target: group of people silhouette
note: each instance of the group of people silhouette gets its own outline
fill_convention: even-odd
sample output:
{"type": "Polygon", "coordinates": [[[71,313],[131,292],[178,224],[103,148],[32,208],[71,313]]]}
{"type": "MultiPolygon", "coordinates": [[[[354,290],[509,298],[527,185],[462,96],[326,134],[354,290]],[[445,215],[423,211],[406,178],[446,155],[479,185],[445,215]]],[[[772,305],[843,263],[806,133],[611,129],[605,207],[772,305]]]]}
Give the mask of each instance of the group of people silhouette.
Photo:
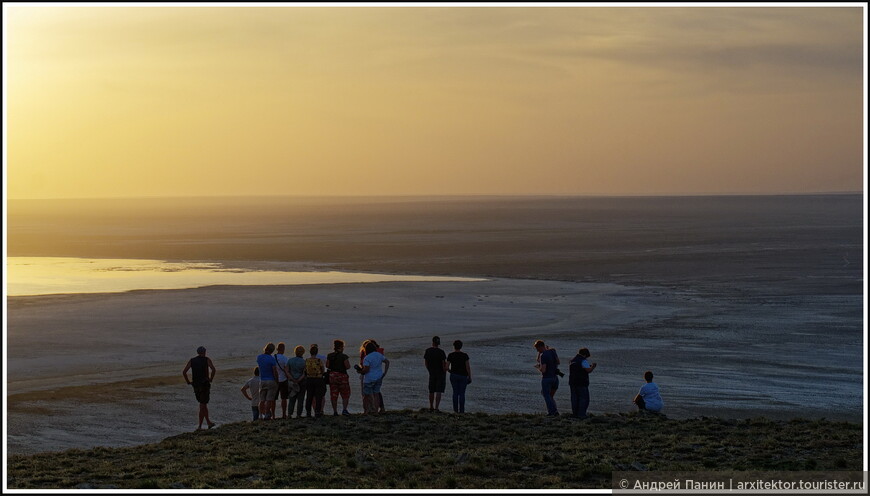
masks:
{"type": "MultiPolygon", "coordinates": [[[[286,343],[267,343],[258,357],[252,376],[241,388],[241,392],[251,404],[252,421],[292,418],[295,410],[297,417],[315,417],[323,416],[328,385],[333,415],[349,415],[348,406],[351,391],[350,369],[358,373],[364,414],[377,414],[385,411],[381,386],[391,366],[382,349],[374,339],[366,339],[359,348],[359,362],[351,366],[343,340],[335,339],[332,353],[322,355],[317,344],[309,345],[307,359],[305,346],[295,346],[293,357],[285,356],[286,343]],[[281,416],[275,415],[279,396],[281,416]],[[339,414],[339,398],[343,407],[339,414]]],[[[423,354],[423,364],[428,372],[429,412],[440,412],[440,404],[448,379],[452,388],[452,404],[454,413],[465,414],[465,396],[468,385],[473,383],[470,356],[462,350],[462,340],[453,341],[453,351],[448,354],[440,348],[440,336],[433,336],[431,345],[423,354]]],[[[204,421],[209,429],[216,425],[209,417],[210,388],[217,370],[201,345],[196,356],[188,361],[182,373],[187,383],[192,386],[199,406],[197,431],[201,429],[204,421]]],[[[591,354],[585,346],[569,361],[569,382],[572,417],[580,419],[586,418],[589,405],[589,375],[597,368],[597,363],[589,361],[591,354]]],[[[559,378],[565,375],[559,368],[561,362],[556,350],[538,339],[533,345],[537,353],[535,367],[541,375],[541,391],[549,417],[559,416],[555,395],[559,385],[559,378]]],[[[663,407],[663,401],[651,370],[644,373],[645,382],[633,401],[640,411],[658,413],[663,407]]]]}
{"type": "MultiPolygon", "coordinates": [[[[572,417],[580,419],[586,418],[590,402],[589,387],[589,375],[597,368],[597,363],[587,361],[591,354],[588,348],[579,348],[577,354],[569,361],[569,382],[572,417]]],[[[559,367],[561,362],[555,349],[548,346],[541,340],[537,340],[533,345],[538,354],[535,366],[541,374],[541,392],[547,408],[547,416],[559,416],[555,398],[555,394],[559,386],[559,378],[564,376],[559,367]]],[[[663,407],[663,403],[658,386],[653,381],[653,371],[645,371],[644,376],[645,382],[633,400],[639,411],[658,413],[663,407]]]]}

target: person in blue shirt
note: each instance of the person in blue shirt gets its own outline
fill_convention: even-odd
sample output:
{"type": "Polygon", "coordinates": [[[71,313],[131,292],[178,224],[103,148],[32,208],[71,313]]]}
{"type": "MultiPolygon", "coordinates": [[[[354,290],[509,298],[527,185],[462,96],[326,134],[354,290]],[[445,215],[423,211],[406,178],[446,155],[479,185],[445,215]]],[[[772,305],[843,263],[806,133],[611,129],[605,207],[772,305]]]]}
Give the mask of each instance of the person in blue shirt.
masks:
{"type": "Polygon", "coordinates": [[[634,403],[641,412],[647,411],[657,413],[661,411],[663,407],[663,401],[660,394],[659,387],[653,381],[653,375],[652,371],[645,371],[644,378],[646,382],[640,389],[639,392],[634,399],[634,403]]]}
{"type": "Polygon", "coordinates": [[[270,342],[265,346],[262,354],[258,355],[257,360],[257,365],[260,371],[260,400],[259,407],[261,416],[263,420],[270,420],[274,411],[276,398],[278,391],[278,363],[276,359],[272,354],[276,348],[274,343],[270,342]]]}
{"type": "Polygon", "coordinates": [[[554,394],[558,387],[558,383],[557,368],[560,362],[555,349],[547,347],[542,340],[537,340],[534,344],[534,348],[539,352],[539,364],[536,365],[541,374],[541,393],[544,398],[548,411],[547,416],[556,417],[559,415],[554,398],[554,394]]]}
{"type": "Polygon", "coordinates": [[[597,367],[597,363],[590,364],[587,359],[591,356],[588,348],[581,348],[576,356],[570,361],[569,376],[569,385],[571,393],[572,416],[576,418],[586,418],[587,414],[587,410],[590,402],[589,389],[589,374],[597,367]]]}

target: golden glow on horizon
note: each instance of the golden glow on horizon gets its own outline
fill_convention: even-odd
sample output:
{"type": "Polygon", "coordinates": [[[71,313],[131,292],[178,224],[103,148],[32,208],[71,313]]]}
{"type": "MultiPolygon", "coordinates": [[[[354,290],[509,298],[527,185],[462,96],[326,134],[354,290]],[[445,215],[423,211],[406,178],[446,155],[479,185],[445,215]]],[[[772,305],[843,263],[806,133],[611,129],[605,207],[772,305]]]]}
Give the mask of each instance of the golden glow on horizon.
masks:
{"type": "Polygon", "coordinates": [[[145,289],[180,289],[222,285],[300,285],[353,283],[429,281],[480,282],[486,279],[438,276],[394,275],[356,272],[324,271],[311,267],[306,270],[290,270],[279,268],[275,270],[225,268],[219,263],[195,262],[168,262],[157,260],[129,259],[104,259],[53,257],[9,257],[6,261],[9,282],[7,296],[62,294],[106,293],[122,292],[145,289]]]}
{"type": "Polygon", "coordinates": [[[9,198],[246,195],[771,193],[861,190],[863,186],[862,8],[755,8],[508,8],[92,7],[4,5],[8,134],[7,169],[9,198]]]}

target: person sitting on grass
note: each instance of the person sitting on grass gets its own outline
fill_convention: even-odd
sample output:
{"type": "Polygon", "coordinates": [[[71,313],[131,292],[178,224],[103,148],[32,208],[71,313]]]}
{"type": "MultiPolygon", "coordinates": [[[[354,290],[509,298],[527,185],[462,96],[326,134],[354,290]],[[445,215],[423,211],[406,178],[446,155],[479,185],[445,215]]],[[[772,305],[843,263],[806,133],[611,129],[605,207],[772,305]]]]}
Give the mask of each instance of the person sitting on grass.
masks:
{"type": "Polygon", "coordinates": [[[646,382],[640,389],[639,392],[634,399],[634,403],[641,412],[648,412],[659,413],[663,407],[663,401],[660,395],[659,387],[653,381],[653,375],[652,371],[645,371],[644,378],[646,382]]]}
{"type": "Polygon", "coordinates": [[[245,398],[251,402],[251,406],[253,419],[251,420],[255,421],[259,419],[259,392],[260,386],[259,367],[255,367],[253,371],[253,376],[242,386],[241,391],[245,398]]]}

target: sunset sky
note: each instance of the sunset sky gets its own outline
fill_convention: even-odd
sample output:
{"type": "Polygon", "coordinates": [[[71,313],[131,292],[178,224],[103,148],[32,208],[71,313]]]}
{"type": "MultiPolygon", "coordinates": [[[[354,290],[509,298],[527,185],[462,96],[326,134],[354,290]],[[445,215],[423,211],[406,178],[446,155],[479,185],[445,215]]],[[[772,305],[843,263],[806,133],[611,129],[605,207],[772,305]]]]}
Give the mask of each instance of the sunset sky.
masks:
{"type": "Polygon", "coordinates": [[[519,7],[47,6],[3,5],[7,130],[6,167],[8,198],[43,198],[248,195],[436,195],[493,194],[618,195],[776,193],[863,191],[864,11],[861,7],[519,7]]]}

